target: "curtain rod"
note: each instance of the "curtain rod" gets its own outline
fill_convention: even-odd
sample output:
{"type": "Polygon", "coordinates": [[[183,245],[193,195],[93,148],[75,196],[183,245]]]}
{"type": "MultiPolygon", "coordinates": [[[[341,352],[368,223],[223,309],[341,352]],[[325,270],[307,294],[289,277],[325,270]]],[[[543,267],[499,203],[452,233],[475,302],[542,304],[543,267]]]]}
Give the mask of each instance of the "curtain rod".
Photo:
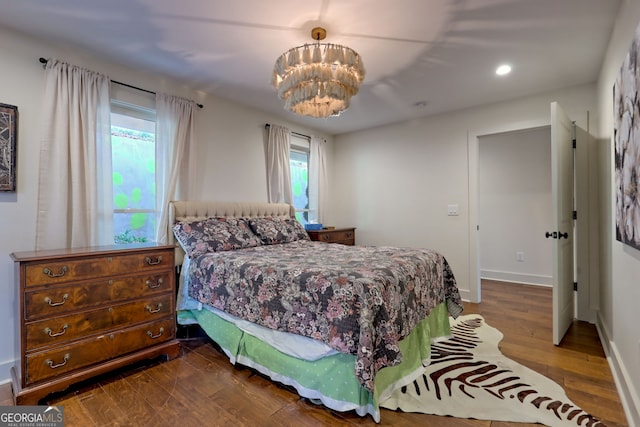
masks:
{"type": "MultiPolygon", "coordinates": [[[[144,92],[151,94],[156,95],[156,92],[155,92],[145,89],[128,84],[113,80],[110,80],[112,83],[127,87],[144,92]]],[[[46,65],[48,61],[46,58],[40,57],[39,62],[45,65],[46,65]]],[[[203,104],[200,104],[196,103],[196,104],[199,108],[203,108],[203,104]]]]}
{"type": "MultiPolygon", "coordinates": [[[[309,139],[311,139],[312,138],[308,135],[303,134],[291,131],[291,134],[301,137],[309,139]]],[[[266,130],[267,129],[271,126],[269,123],[266,123],[265,126],[266,130]]]]}

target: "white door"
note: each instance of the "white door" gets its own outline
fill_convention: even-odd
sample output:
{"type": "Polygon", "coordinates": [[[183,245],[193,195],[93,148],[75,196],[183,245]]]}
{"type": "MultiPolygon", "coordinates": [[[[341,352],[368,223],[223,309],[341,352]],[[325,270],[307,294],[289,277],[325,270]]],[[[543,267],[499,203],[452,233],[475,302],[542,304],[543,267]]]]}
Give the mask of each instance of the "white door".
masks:
{"type": "Polygon", "coordinates": [[[553,341],[555,345],[559,345],[574,318],[573,257],[573,206],[574,172],[572,123],[558,104],[554,102],[551,106],[551,140],[553,217],[553,230],[546,233],[552,246],[553,268],[553,341]]]}

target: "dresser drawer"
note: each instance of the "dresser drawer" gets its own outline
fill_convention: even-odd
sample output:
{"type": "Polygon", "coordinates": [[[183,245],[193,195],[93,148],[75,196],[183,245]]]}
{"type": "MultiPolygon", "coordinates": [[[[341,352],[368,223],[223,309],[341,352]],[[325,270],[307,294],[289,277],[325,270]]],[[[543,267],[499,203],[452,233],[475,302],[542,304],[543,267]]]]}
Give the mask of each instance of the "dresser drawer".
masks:
{"type": "Polygon", "coordinates": [[[167,318],[163,320],[144,324],[77,342],[66,346],[58,347],[54,350],[30,354],[26,354],[26,367],[24,380],[26,384],[32,384],[76,370],[107,361],[116,357],[172,339],[175,335],[175,322],[173,318],[167,318]]]}
{"type": "Polygon", "coordinates": [[[31,262],[25,265],[25,273],[24,286],[28,287],[84,280],[113,275],[140,272],[147,270],[174,268],[173,250],[158,251],[123,255],[74,258],[58,261],[49,260],[40,262],[31,262]]]}
{"type": "Polygon", "coordinates": [[[349,228],[347,229],[322,230],[312,231],[307,231],[312,241],[316,241],[328,243],[338,243],[346,245],[355,245],[355,228],[349,228]]]}
{"type": "Polygon", "coordinates": [[[31,351],[51,345],[61,345],[68,341],[107,331],[116,328],[120,328],[164,317],[173,313],[173,301],[175,297],[171,293],[133,302],[101,308],[86,312],[59,317],[44,319],[26,324],[26,351],[31,351]]]}
{"type": "Polygon", "coordinates": [[[55,286],[24,292],[24,311],[26,320],[32,320],[43,317],[57,316],[79,310],[126,300],[165,292],[173,290],[173,271],[149,275],[144,275],[95,281],[81,284],[55,286]]]}

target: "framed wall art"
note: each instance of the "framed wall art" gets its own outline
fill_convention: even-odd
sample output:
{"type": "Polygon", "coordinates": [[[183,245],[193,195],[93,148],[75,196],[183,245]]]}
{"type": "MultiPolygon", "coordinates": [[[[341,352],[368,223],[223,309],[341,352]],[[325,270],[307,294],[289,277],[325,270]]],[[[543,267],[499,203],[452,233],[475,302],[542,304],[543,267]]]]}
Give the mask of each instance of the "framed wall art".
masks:
{"type": "Polygon", "coordinates": [[[624,59],[619,73],[614,84],[613,93],[614,125],[614,155],[616,203],[615,209],[616,231],[617,240],[640,250],[640,108],[638,101],[640,78],[640,24],[636,29],[630,48],[624,59]]]}
{"type": "Polygon", "coordinates": [[[18,110],[16,106],[0,103],[0,191],[7,192],[16,192],[16,156],[17,132],[18,110]]]}

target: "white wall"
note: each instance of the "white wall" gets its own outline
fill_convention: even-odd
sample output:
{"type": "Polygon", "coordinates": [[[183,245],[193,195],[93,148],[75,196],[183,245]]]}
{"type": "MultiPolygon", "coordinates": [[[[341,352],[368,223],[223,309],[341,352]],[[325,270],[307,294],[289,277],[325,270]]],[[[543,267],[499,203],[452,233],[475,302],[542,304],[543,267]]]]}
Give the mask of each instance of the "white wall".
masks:
{"type": "Polygon", "coordinates": [[[550,127],[482,136],[479,145],[479,180],[478,184],[480,229],[479,234],[480,272],[482,278],[532,284],[551,285],[552,276],[551,241],[544,238],[544,232],[552,230],[551,166],[550,127]],[[518,261],[517,252],[523,256],[518,261]]]}
{"type": "MultiPolygon", "coordinates": [[[[155,91],[160,91],[191,99],[204,104],[204,109],[198,111],[199,162],[198,167],[199,186],[195,192],[196,198],[235,201],[267,201],[264,153],[265,123],[278,123],[305,134],[311,134],[314,130],[300,128],[264,113],[223,100],[214,96],[192,91],[178,83],[159,76],[125,68],[78,51],[25,37],[0,28],[0,55],[2,62],[0,69],[0,102],[18,106],[19,114],[17,174],[17,193],[0,193],[0,315],[0,384],[10,379],[9,369],[13,364],[18,350],[15,344],[17,327],[16,318],[17,296],[13,264],[8,254],[16,251],[33,250],[35,246],[35,232],[40,134],[40,106],[44,80],[44,72],[38,57],[53,57],[109,75],[112,79],[155,91]]],[[[333,137],[319,134],[329,140],[328,161],[331,166],[333,137]]]]}
{"type": "Polygon", "coordinates": [[[30,250],[34,249],[36,208],[35,190],[38,178],[38,129],[41,95],[43,91],[42,81],[43,69],[37,61],[42,54],[42,50],[30,44],[26,44],[11,34],[0,32],[0,55],[7,57],[0,69],[0,102],[18,106],[17,173],[16,179],[17,189],[16,193],[0,193],[0,339],[2,343],[0,347],[0,382],[6,382],[9,377],[9,367],[13,365],[16,349],[17,330],[16,297],[13,264],[9,256],[12,251],[30,250]],[[5,66],[10,60],[13,65],[5,66]]]}
{"type": "Polygon", "coordinates": [[[640,2],[633,0],[625,0],[621,6],[598,82],[599,156],[599,173],[602,196],[602,201],[600,213],[601,237],[603,251],[600,261],[601,269],[600,310],[598,317],[598,326],[609,352],[628,412],[630,425],[640,425],[640,332],[637,306],[640,299],[640,252],[615,240],[615,218],[614,209],[615,203],[613,153],[613,110],[612,89],[624,58],[629,50],[635,29],[640,24],[640,2]]]}
{"type": "Polygon", "coordinates": [[[469,300],[475,300],[478,292],[476,216],[478,212],[470,212],[470,200],[477,196],[477,161],[477,136],[550,125],[550,105],[554,100],[560,103],[572,120],[586,129],[587,112],[596,109],[595,85],[585,85],[507,102],[490,105],[337,136],[335,144],[335,160],[334,181],[340,184],[333,187],[333,212],[338,223],[357,227],[356,235],[359,244],[384,244],[415,247],[428,247],[440,251],[451,264],[462,295],[469,300]],[[459,204],[459,216],[447,216],[447,204],[459,204]]]}

